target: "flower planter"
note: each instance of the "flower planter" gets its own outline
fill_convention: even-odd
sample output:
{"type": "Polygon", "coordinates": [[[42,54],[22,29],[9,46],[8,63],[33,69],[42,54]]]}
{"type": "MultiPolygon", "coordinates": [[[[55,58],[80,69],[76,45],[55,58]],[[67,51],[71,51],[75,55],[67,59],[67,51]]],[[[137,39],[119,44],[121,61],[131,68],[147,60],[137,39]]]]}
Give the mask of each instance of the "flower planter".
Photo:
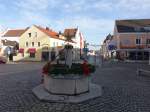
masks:
{"type": "Polygon", "coordinates": [[[88,92],[89,90],[89,76],[79,76],[63,77],[57,77],[59,76],[55,77],[57,76],[54,77],[46,75],[44,75],[44,88],[49,92],[52,94],[56,94],[69,95],[76,95],[88,92]]]}

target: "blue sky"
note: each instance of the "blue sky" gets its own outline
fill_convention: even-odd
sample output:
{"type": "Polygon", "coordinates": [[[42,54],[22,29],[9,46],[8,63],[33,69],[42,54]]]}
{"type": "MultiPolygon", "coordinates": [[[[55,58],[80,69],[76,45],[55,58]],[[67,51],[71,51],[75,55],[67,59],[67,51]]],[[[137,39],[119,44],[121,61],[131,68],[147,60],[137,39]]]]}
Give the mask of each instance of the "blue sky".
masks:
{"type": "Polygon", "coordinates": [[[62,32],[64,28],[76,27],[78,26],[82,32],[83,32],[84,36],[88,42],[94,44],[98,44],[102,43],[102,42],[108,33],[113,33],[114,23],[115,19],[124,19],[145,18],[150,18],[149,9],[150,11],[150,0],[0,0],[0,27],[9,28],[23,28],[29,26],[33,24],[45,26],[48,26],[57,31],[61,30],[62,32]]]}

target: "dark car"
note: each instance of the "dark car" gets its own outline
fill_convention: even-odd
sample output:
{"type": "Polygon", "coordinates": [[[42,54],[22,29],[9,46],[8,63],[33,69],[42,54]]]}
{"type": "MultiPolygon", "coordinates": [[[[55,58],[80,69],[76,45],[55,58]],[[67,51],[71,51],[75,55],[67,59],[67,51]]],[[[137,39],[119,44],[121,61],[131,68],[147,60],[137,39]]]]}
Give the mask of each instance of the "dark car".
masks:
{"type": "Polygon", "coordinates": [[[5,64],[7,61],[6,57],[2,57],[1,55],[0,60],[0,64],[5,64]]]}

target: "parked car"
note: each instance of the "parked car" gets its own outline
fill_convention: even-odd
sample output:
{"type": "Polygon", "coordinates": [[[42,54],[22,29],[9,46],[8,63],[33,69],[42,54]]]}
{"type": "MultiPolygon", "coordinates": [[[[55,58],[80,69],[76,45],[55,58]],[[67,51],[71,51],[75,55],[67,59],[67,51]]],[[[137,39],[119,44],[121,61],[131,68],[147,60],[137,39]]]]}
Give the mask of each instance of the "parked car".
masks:
{"type": "Polygon", "coordinates": [[[0,56],[0,64],[5,64],[7,62],[7,58],[2,56],[0,56]]]}

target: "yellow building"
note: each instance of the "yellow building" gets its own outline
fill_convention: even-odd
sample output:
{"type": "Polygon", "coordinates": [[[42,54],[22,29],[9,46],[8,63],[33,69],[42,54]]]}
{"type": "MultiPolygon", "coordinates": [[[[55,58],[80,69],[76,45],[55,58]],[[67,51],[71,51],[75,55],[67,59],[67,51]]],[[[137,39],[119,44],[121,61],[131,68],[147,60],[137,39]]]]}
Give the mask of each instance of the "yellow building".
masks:
{"type": "Polygon", "coordinates": [[[65,42],[65,38],[63,36],[56,32],[52,30],[47,27],[48,28],[43,28],[39,26],[33,25],[24,32],[19,39],[19,56],[23,58],[20,60],[29,61],[43,61],[52,60],[50,59],[57,55],[59,50],[62,49],[63,46],[65,42]]]}

